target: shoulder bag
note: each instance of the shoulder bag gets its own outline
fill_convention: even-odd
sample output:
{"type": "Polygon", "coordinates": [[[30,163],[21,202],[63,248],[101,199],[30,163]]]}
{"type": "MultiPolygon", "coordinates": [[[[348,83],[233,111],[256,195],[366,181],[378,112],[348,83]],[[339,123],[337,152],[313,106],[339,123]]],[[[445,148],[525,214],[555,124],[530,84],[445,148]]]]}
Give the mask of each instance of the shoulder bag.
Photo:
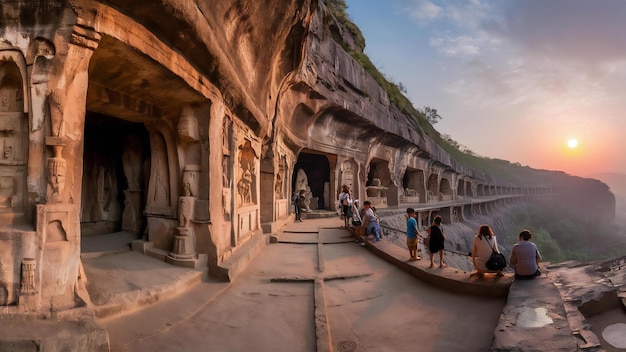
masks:
{"type": "MultiPolygon", "coordinates": [[[[493,246],[490,245],[492,249],[492,253],[486,262],[486,265],[487,269],[497,271],[503,270],[507,265],[505,257],[502,253],[496,252],[493,246]]],[[[489,244],[489,242],[485,236],[485,238],[489,244]]]]}

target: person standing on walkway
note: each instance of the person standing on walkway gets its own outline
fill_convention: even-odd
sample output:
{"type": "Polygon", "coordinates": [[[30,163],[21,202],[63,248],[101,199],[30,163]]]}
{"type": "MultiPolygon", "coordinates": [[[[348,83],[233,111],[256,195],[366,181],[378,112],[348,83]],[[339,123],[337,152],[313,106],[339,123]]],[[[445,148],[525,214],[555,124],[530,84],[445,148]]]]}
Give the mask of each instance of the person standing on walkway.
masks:
{"type": "Polygon", "coordinates": [[[349,223],[352,217],[352,200],[350,188],[346,185],[342,185],[342,192],[338,195],[338,200],[341,207],[341,213],[344,220],[344,227],[347,228],[349,227],[349,223]]]}
{"type": "Polygon", "coordinates": [[[375,235],[375,242],[381,241],[378,219],[372,209],[370,200],[363,203],[364,207],[363,217],[364,225],[366,230],[365,235],[372,233],[375,235]]]}
{"type": "Polygon", "coordinates": [[[409,252],[410,256],[409,261],[413,261],[420,260],[422,257],[417,256],[417,252],[418,236],[421,237],[418,231],[417,224],[415,217],[415,210],[412,208],[407,208],[407,233],[406,231],[407,239],[407,245],[409,252]]]}
{"type": "Polygon", "coordinates": [[[540,275],[540,273],[538,265],[542,259],[537,247],[534,243],[530,241],[532,235],[529,230],[523,230],[519,235],[519,242],[513,245],[509,260],[511,267],[515,270],[515,279],[531,279],[540,275]]]}
{"type": "Polygon", "coordinates": [[[302,222],[301,215],[304,204],[305,199],[304,194],[305,190],[299,190],[301,191],[295,193],[293,199],[294,208],[295,216],[295,221],[302,222]]]}
{"type": "Polygon", "coordinates": [[[481,225],[476,236],[473,238],[472,261],[476,271],[469,276],[476,276],[481,277],[488,272],[496,272],[498,276],[502,276],[503,274],[501,270],[495,271],[490,270],[486,267],[486,263],[493,251],[499,252],[497,241],[492,229],[487,225],[481,225]]]}
{"type": "Polygon", "coordinates": [[[434,254],[439,252],[439,259],[440,257],[439,265],[441,269],[447,266],[444,262],[443,258],[444,256],[444,243],[446,238],[445,234],[441,228],[442,217],[438,215],[434,218],[433,224],[428,230],[429,238],[429,242],[430,268],[435,268],[434,259],[434,254]]]}

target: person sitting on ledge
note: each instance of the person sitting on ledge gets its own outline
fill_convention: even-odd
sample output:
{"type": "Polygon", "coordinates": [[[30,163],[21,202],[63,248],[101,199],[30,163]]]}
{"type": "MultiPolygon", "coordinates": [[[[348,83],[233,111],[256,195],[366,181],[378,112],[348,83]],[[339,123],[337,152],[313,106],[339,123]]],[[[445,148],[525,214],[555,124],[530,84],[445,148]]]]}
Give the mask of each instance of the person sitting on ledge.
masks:
{"type": "Polygon", "coordinates": [[[519,242],[512,247],[511,253],[509,261],[511,266],[515,271],[515,279],[531,279],[540,275],[538,264],[541,262],[541,256],[538,249],[534,243],[530,241],[532,235],[529,230],[523,230],[519,235],[519,242]]]}
{"type": "Polygon", "coordinates": [[[487,225],[481,225],[477,234],[473,240],[473,248],[471,253],[473,265],[477,271],[473,273],[469,276],[476,276],[480,277],[484,276],[484,273],[494,272],[499,276],[503,276],[502,270],[496,271],[490,270],[486,267],[486,263],[493,251],[499,252],[497,241],[492,229],[487,225]]]}

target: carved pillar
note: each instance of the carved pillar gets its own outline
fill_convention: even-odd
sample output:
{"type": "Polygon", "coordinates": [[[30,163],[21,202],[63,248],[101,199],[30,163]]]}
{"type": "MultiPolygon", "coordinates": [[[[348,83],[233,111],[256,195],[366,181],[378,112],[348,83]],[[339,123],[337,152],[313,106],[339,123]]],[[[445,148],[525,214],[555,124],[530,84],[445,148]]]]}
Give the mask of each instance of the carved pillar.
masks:
{"type": "Polygon", "coordinates": [[[194,217],[196,203],[198,198],[198,183],[201,169],[199,165],[185,165],[183,172],[182,180],[183,196],[179,197],[178,212],[179,214],[178,219],[179,223],[177,228],[172,250],[166,260],[171,264],[188,267],[194,267],[197,259],[197,254],[195,244],[195,236],[191,221],[194,217]]]}
{"type": "Polygon", "coordinates": [[[48,93],[46,97],[50,122],[45,144],[48,148],[45,163],[45,204],[37,204],[36,211],[37,252],[34,258],[37,264],[34,283],[42,314],[55,314],[55,311],[75,308],[80,300],[81,291],[75,289],[79,286],[80,240],[80,219],[79,212],[82,188],[82,159],[84,147],[83,139],[88,81],[89,61],[102,36],[88,26],[84,26],[79,22],[68,30],[59,30],[55,36],[56,51],[54,57],[50,57],[47,83],[48,93]]]}

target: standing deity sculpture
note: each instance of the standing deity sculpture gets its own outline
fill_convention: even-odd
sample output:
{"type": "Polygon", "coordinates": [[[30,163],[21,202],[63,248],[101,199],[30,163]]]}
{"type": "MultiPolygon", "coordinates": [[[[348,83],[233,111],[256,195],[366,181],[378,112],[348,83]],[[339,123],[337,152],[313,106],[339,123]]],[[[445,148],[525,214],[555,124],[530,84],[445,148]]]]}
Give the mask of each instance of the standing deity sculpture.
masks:
{"type": "Polygon", "coordinates": [[[240,151],[239,156],[239,164],[241,177],[237,183],[237,192],[239,196],[239,205],[253,204],[255,203],[254,188],[255,187],[254,180],[256,173],[255,164],[258,157],[252,146],[250,141],[246,140],[244,144],[239,147],[240,151]]]}

